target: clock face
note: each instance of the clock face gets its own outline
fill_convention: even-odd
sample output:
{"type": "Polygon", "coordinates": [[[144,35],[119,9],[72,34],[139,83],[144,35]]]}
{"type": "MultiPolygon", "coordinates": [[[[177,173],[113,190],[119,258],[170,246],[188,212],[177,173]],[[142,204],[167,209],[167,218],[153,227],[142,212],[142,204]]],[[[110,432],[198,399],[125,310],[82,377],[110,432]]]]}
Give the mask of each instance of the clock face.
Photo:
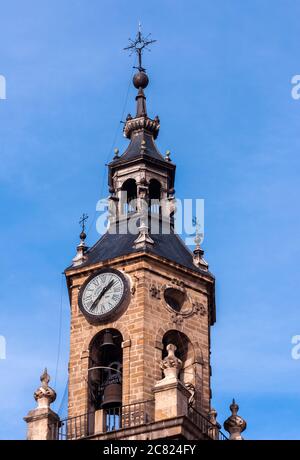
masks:
{"type": "Polygon", "coordinates": [[[91,318],[100,320],[105,318],[118,308],[124,299],[127,289],[127,282],[123,274],[114,269],[105,269],[107,270],[102,270],[96,274],[92,275],[84,284],[81,289],[79,297],[79,305],[84,314],[91,318]]]}

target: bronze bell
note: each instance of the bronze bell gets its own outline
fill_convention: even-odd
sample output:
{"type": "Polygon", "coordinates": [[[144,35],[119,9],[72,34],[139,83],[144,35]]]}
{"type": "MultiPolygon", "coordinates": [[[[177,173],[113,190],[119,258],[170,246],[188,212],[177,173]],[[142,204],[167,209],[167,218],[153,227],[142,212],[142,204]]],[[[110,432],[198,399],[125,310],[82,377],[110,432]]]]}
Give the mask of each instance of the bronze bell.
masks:
{"type": "Polygon", "coordinates": [[[113,340],[113,336],[111,332],[106,330],[103,336],[103,341],[101,345],[100,344],[100,348],[108,346],[116,346],[113,340]]]}
{"type": "Polygon", "coordinates": [[[111,408],[118,407],[122,405],[122,387],[121,383],[112,383],[110,384],[109,384],[105,387],[103,397],[102,408],[108,409],[111,408]]]}

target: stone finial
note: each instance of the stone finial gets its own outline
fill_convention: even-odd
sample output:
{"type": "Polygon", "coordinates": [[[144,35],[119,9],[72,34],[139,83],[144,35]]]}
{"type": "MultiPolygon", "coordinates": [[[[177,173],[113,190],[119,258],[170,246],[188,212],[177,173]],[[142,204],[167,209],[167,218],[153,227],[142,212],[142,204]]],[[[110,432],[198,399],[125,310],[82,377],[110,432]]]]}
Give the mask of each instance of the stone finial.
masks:
{"type": "Polygon", "coordinates": [[[139,232],[138,236],[134,242],[134,248],[146,248],[148,244],[149,245],[153,245],[155,243],[154,242],[150,236],[149,233],[149,229],[144,222],[138,228],[139,232]]]}
{"type": "Polygon", "coordinates": [[[40,377],[40,382],[41,380],[42,386],[43,388],[47,388],[50,381],[50,376],[47,371],[47,368],[45,368],[43,373],[40,377]]]}
{"type": "Polygon", "coordinates": [[[43,373],[40,378],[41,382],[41,386],[36,390],[34,394],[34,398],[37,402],[38,404],[38,408],[49,408],[50,404],[54,402],[56,398],[56,392],[49,386],[50,378],[49,374],[47,373],[47,369],[46,367],[43,373]]]}
{"type": "Polygon", "coordinates": [[[209,433],[212,439],[218,439],[219,429],[220,431],[221,426],[217,421],[217,415],[218,415],[216,410],[212,408],[209,412],[208,414],[208,418],[211,424],[211,425],[209,428],[209,433]]]}
{"type": "Polygon", "coordinates": [[[218,415],[216,410],[212,408],[208,414],[209,421],[214,425],[218,424],[217,423],[217,415],[218,415]]]}
{"type": "Polygon", "coordinates": [[[236,403],[234,399],[233,400],[231,406],[230,404],[230,409],[232,414],[224,423],[224,427],[226,431],[228,431],[230,435],[229,439],[232,440],[243,440],[241,433],[245,430],[247,425],[245,420],[240,416],[237,414],[239,409],[239,407],[236,403]]]}
{"type": "Polygon", "coordinates": [[[46,368],[40,378],[41,382],[41,386],[34,392],[34,398],[38,404],[36,408],[28,412],[24,419],[27,424],[27,440],[55,440],[58,436],[58,428],[60,425],[60,418],[50,407],[51,403],[55,401],[56,397],[56,392],[49,386],[50,378],[46,368]]]}
{"type": "Polygon", "coordinates": [[[178,375],[182,367],[182,361],[174,355],[177,348],[175,345],[170,343],[171,344],[168,344],[166,348],[168,353],[167,357],[162,360],[160,364],[160,366],[164,373],[165,379],[171,379],[176,380],[178,379],[178,375]]]}
{"type": "Polygon", "coordinates": [[[86,256],[85,253],[87,249],[87,247],[85,244],[85,238],[86,237],[82,238],[81,237],[79,245],[77,247],[77,251],[76,255],[72,260],[72,264],[73,266],[77,266],[81,264],[86,260],[86,256]]]}
{"type": "Polygon", "coordinates": [[[165,160],[169,162],[171,161],[170,154],[171,156],[171,154],[170,150],[167,150],[165,156],[165,160]]]}
{"type": "Polygon", "coordinates": [[[196,230],[196,235],[194,240],[196,245],[194,250],[193,253],[193,263],[198,267],[205,270],[208,270],[208,263],[203,259],[204,252],[200,245],[201,239],[201,235],[196,230]]]}
{"type": "Polygon", "coordinates": [[[119,158],[119,150],[120,149],[116,148],[114,150],[114,155],[113,160],[115,160],[119,158]]]}

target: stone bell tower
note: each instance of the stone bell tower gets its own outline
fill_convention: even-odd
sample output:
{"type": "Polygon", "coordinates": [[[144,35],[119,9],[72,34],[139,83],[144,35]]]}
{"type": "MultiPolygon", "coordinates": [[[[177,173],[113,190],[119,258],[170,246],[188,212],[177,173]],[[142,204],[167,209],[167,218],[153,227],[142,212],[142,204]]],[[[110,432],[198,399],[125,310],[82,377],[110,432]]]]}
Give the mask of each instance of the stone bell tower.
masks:
{"type": "Polygon", "coordinates": [[[215,281],[204,259],[199,237],[192,253],[174,231],[175,193],[175,166],[168,151],[163,157],[155,143],[160,127],[159,117],[150,118],[147,112],[145,90],[150,81],[142,64],[142,50],[153,41],[144,39],[140,30],[130,47],[138,53],[138,68],[132,82],[137,90],[135,116],[128,115],[124,127],[124,136],[130,140],[127,149],[120,155],[118,149],[108,167],[109,203],[109,228],[93,247],[88,248],[85,243],[86,236],[83,228],[76,254],[71,265],[65,271],[70,300],[71,316],[68,403],[68,419],[57,423],[56,437],[60,439],[151,439],[168,438],[201,439],[219,439],[223,437],[216,419],[216,413],[211,407],[210,330],[215,321],[215,281]]]}
{"type": "MultiPolygon", "coordinates": [[[[176,166],[171,160],[169,152],[163,157],[155,144],[160,128],[160,119],[148,117],[144,90],[150,81],[141,63],[141,50],[148,44],[139,32],[133,46],[138,50],[139,68],[132,81],[137,91],[135,116],[127,115],[124,132],[130,144],[121,156],[116,149],[115,156],[109,165],[109,229],[91,249],[86,248],[84,231],[72,265],[65,271],[71,304],[71,333],[69,375],[69,418],[78,418],[85,430],[84,435],[107,439],[111,435],[131,439],[183,436],[192,439],[207,437],[213,428],[209,425],[211,392],[210,385],[210,328],[215,320],[214,277],[209,271],[199,241],[193,254],[174,231],[173,215],[175,210],[174,184],[176,166]],[[201,428],[200,417],[207,421],[206,431],[201,428]]],[[[69,426],[67,436],[77,436],[69,426]]]]}

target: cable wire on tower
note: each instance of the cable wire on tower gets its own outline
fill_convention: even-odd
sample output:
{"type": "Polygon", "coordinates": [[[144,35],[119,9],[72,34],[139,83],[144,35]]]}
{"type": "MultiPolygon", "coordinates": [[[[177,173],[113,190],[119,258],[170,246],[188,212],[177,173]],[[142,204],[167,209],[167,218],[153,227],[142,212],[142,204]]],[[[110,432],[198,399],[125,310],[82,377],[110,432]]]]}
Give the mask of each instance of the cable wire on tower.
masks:
{"type": "Polygon", "coordinates": [[[54,388],[56,388],[57,379],[59,362],[60,358],[61,345],[62,325],[62,317],[63,297],[63,286],[64,276],[62,272],[61,276],[60,305],[59,320],[59,324],[58,343],[57,354],[56,367],[54,384],[54,388]]]}
{"type": "MultiPolygon", "coordinates": [[[[119,132],[120,128],[120,124],[123,120],[125,112],[127,105],[129,94],[131,84],[136,62],[136,56],[135,56],[133,64],[133,68],[131,74],[128,85],[125,98],[121,115],[121,119],[116,128],[114,136],[105,161],[105,166],[108,161],[112,151],[115,145],[119,132]]],[[[104,188],[104,182],[106,174],[106,168],[103,168],[103,174],[101,184],[101,189],[100,198],[102,197],[104,188]]],[[[93,218],[89,226],[87,231],[87,235],[88,235],[95,221],[96,216],[97,214],[97,210],[95,210],[93,218]]]]}

